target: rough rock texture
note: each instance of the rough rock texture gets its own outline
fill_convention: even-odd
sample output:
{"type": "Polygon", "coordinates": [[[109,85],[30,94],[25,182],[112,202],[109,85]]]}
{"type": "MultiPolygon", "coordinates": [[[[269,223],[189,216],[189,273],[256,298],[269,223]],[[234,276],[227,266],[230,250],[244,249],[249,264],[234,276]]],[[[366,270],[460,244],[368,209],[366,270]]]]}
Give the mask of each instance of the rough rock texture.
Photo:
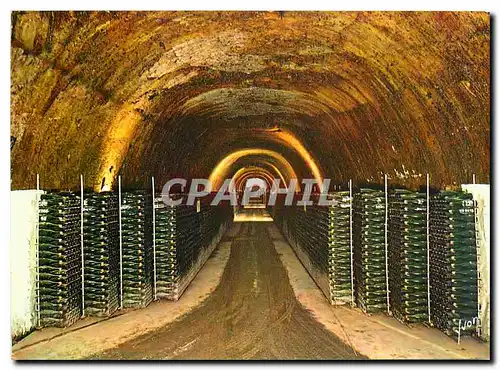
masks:
{"type": "MultiPolygon", "coordinates": [[[[37,171],[43,188],[78,188],[80,172],[84,174],[88,186],[112,185],[119,172],[126,186],[143,186],[153,174],[161,184],[170,176],[208,177],[217,163],[235,150],[260,147],[280,154],[291,163],[299,179],[317,174],[344,182],[353,177],[355,183],[381,182],[385,171],[392,182],[410,186],[424,184],[427,171],[435,187],[470,181],[474,172],[479,182],[489,182],[490,162],[490,21],[488,13],[412,12],[286,12],[282,19],[277,12],[13,12],[12,19],[11,76],[11,135],[17,139],[12,150],[12,188],[34,188],[37,171]]],[[[274,159],[263,155],[240,159],[248,166],[260,166],[274,159]]],[[[234,174],[242,163],[236,162],[228,172],[234,174]]],[[[283,170],[282,163],[274,161],[277,168],[283,170]]]]}

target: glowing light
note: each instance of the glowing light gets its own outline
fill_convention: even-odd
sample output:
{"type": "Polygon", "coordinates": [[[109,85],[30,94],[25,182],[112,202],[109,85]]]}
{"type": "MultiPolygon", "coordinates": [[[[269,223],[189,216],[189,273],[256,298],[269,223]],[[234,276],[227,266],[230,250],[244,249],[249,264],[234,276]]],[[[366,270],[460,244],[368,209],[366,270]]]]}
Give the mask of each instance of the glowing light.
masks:
{"type": "Polygon", "coordinates": [[[256,178],[260,179],[266,183],[266,189],[271,189],[273,180],[264,175],[260,173],[251,173],[253,172],[245,174],[243,177],[241,177],[236,187],[239,191],[243,191],[249,179],[256,178]]]}
{"type": "Polygon", "coordinates": [[[266,210],[260,207],[245,207],[244,211],[236,214],[234,218],[234,222],[272,222],[273,220],[272,218],[266,210]]]}
{"type": "Polygon", "coordinates": [[[284,144],[288,147],[296,151],[304,161],[310,169],[313,176],[318,183],[321,188],[323,181],[323,176],[321,171],[315,160],[309,151],[305,147],[300,140],[295,137],[292,133],[276,125],[271,128],[260,128],[252,129],[253,132],[259,134],[260,132],[260,136],[280,142],[284,144]]]}
{"type": "Polygon", "coordinates": [[[262,149],[252,148],[250,149],[242,149],[229,154],[218,163],[210,175],[209,180],[211,181],[213,190],[218,190],[223,181],[227,175],[231,167],[238,159],[249,156],[265,156],[270,157],[278,161],[283,167],[288,174],[290,174],[290,178],[298,178],[293,168],[287,160],[280,154],[274,151],[267,149],[262,149]]]}
{"type": "Polygon", "coordinates": [[[261,179],[266,182],[267,186],[269,187],[272,182],[272,178],[267,174],[265,174],[261,172],[249,172],[238,178],[235,182],[235,188],[238,190],[242,190],[242,186],[243,187],[246,180],[252,177],[255,177],[261,179]]]}
{"type": "Polygon", "coordinates": [[[275,175],[273,176],[270,171],[264,168],[259,166],[255,166],[245,167],[237,171],[233,177],[234,180],[238,179],[241,175],[247,172],[248,171],[244,171],[244,169],[248,169],[249,171],[251,169],[263,171],[268,174],[270,179],[270,183],[272,183],[272,179],[276,178],[276,174],[278,176],[285,188],[287,188],[288,178],[287,181],[282,173],[275,165],[268,161],[262,160],[264,161],[259,161],[259,165],[264,165],[267,167],[269,167],[274,171],[275,175]]]}
{"type": "Polygon", "coordinates": [[[111,189],[117,170],[121,165],[124,157],[128,148],[128,143],[131,142],[141,118],[140,114],[135,110],[133,105],[129,104],[125,104],[118,113],[110,126],[105,139],[102,151],[101,164],[97,181],[94,187],[95,191],[99,192],[105,189],[111,189]],[[102,178],[106,178],[104,184],[100,184],[102,178]]]}
{"type": "Polygon", "coordinates": [[[263,177],[267,182],[270,187],[277,174],[280,179],[282,183],[286,187],[287,182],[280,171],[273,165],[268,162],[263,162],[269,166],[275,171],[274,175],[267,169],[257,166],[248,166],[241,168],[233,175],[232,179],[235,185],[236,189],[240,190],[243,185],[244,181],[248,178],[252,176],[257,177],[263,177]]]}
{"type": "Polygon", "coordinates": [[[323,181],[323,177],[320,170],[313,157],[305,147],[295,136],[290,133],[286,131],[280,131],[273,133],[277,136],[283,141],[290,145],[297,151],[307,164],[311,170],[312,173],[319,186],[322,187],[323,181]]]}

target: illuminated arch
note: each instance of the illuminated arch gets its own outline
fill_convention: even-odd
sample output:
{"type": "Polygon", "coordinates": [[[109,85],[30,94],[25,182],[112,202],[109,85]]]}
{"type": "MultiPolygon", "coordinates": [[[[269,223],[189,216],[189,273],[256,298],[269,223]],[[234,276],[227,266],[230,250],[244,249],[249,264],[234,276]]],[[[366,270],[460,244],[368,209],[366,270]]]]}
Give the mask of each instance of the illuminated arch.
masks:
{"type": "Polygon", "coordinates": [[[209,178],[212,184],[212,189],[215,191],[219,189],[223,182],[228,176],[230,174],[232,165],[241,158],[252,157],[252,156],[259,157],[268,157],[277,161],[284,172],[290,174],[289,178],[298,178],[294,169],[288,161],[280,154],[274,151],[268,149],[254,148],[249,148],[247,149],[242,149],[231,153],[218,162],[218,163],[212,171],[209,178]]]}
{"type": "Polygon", "coordinates": [[[279,178],[281,182],[286,189],[288,181],[283,175],[279,169],[271,163],[266,162],[264,163],[259,163],[259,165],[253,165],[245,166],[241,168],[236,171],[232,178],[235,185],[235,189],[240,190],[241,184],[248,176],[261,176],[266,179],[270,189],[275,178],[279,178]]]}
{"type": "Polygon", "coordinates": [[[237,191],[242,191],[245,183],[249,178],[254,177],[263,179],[266,183],[269,189],[271,189],[274,178],[272,174],[267,171],[255,166],[251,166],[253,167],[248,167],[240,169],[233,177],[234,184],[237,191]]]}

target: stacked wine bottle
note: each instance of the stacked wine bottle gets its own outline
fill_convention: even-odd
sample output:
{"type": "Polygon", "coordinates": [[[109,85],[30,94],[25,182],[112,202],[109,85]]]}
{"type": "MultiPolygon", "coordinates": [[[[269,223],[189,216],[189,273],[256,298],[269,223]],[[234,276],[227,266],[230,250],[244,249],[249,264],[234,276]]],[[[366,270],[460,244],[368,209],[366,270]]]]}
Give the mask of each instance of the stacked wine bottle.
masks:
{"type": "Polygon", "coordinates": [[[268,205],[267,210],[273,219],[274,222],[279,228],[284,229],[284,224],[287,220],[291,220],[293,217],[293,212],[295,209],[295,207],[285,207],[283,203],[283,199],[277,198],[274,205],[268,205]]]}
{"type": "Polygon", "coordinates": [[[351,267],[350,223],[351,201],[349,193],[343,191],[332,193],[334,203],[329,208],[329,229],[328,233],[329,241],[329,271],[330,281],[331,301],[336,303],[339,302],[352,302],[351,267]]]}
{"type": "Polygon", "coordinates": [[[397,189],[389,194],[389,235],[388,242],[390,302],[391,311],[396,318],[407,323],[421,322],[429,320],[428,311],[428,282],[427,278],[428,272],[427,249],[427,207],[426,194],[397,189]]]}
{"type": "Polygon", "coordinates": [[[155,210],[156,270],[157,298],[163,298],[177,300],[187,285],[204,263],[203,257],[207,258],[211,251],[209,247],[215,247],[215,240],[222,224],[232,219],[232,208],[219,206],[213,207],[207,204],[200,204],[199,213],[196,206],[179,205],[174,207],[164,204],[161,198],[156,198],[155,203],[155,210]]]}
{"type": "Polygon", "coordinates": [[[350,226],[350,198],[348,192],[338,192],[331,194],[335,204],[328,206],[312,205],[305,207],[300,205],[284,207],[282,200],[273,206],[268,208],[273,216],[274,221],[283,229],[284,234],[290,238],[290,243],[296,251],[297,255],[325,295],[332,304],[341,304],[352,301],[351,265],[350,226]],[[302,259],[307,256],[307,261],[302,259]]]}
{"type": "Polygon", "coordinates": [[[122,221],[122,230],[123,286],[123,307],[133,307],[137,308],[146,306],[153,300],[153,271],[152,234],[152,199],[151,195],[143,191],[135,191],[133,192],[123,192],[122,197],[121,213],[122,221]]]}
{"type": "Polygon", "coordinates": [[[219,226],[224,222],[223,209],[220,207],[213,207],[206,203],[202,203],[200,211],[200,223],[201,227],[200,231],[201,237],[201,248],[208,248],[216,236],[216,235],[219,230],[219,226]]]}
{"type": "Polygon", "coordinates": [[[82,315],[82,291],[81,236],[80,199],[76,194],[69,192],[43,194],[41,195],[39,221],[39,277],[40,327],[49,326],[66,327],[78,320],[82,315]]]}
{"type": "Polygon", "coordinates": [[[284,233],[288,234],[290,243],[297,256],[318,286],[323,292],[331,304],[332,302],[332,296],[330,278],[330,263],[329,238],[330,216],[328,207],[315,205],[305,207],[298,205],[284,208],[283,219],[284,233]]]}
{"type": "MultiPolygon", "coordinates": [[[[329,212],[328,207],[314,206],[305,207],[301,206],[295,206],[295,214],[293,220],[293,227],[291,231],[294,235],[295,239],[302,249],[308,256],[315,269],[328,276],[329,272],[329,260],[330,256],[328,248],[329,238],[328,240],[329,220],[329,212]]],[[[327,295],[328,297],[330,292],[328,292],[327,295]]]]}
{"type": "Polygon", "coordinates": [[[354,234],[354,263],[355,297],[357,305],[365,312],[370,313],[387,309],[387,295],[385,241],[385,196],[384,192],[372,189],[361,188],[359,193],[356,193],[354,197],[354,226],[353,230],[354,234]]]}
{"type": "Polygon", "coordinates": [[[477,324],[478,311],[477,258],[475,223],[475,204],[470,193],[444,191],[432,197],[430,213],[430,249],[431,269],[430,273],[431,285],[431,320],[434,325],[449,335],[455,337],[460,330],[461,335],[472,334],[477,329],[476,325],[468,326],[463,324],[469,321],[477,324]]]}
{"type": "Polygon", "coordinates": [[[120,265],[119,236],[118,199],[117,195],[111,192],[84,194],[84,299],[85,315],[98,316],[108,316],[118,309],[120,304],[120,265]]]}
{"type": "Polygon", "coordinates": [[[197,212],[196,206],[181,205],[176,207],[176,238],[177,266],[178,268],[177,273],[181,276],[186,275],[195,262],[200,250],[201,244],[201,223],[200,213],[197,212]]]}
{"type": "Polygon", "coordinates": [[[176,211],[175,207],[165,204],[161,198],[155,198],[155,229],[156,269],[157,298],[174,299],[176,291],[179,276],[178,275],[176,240],[176,211]]]}

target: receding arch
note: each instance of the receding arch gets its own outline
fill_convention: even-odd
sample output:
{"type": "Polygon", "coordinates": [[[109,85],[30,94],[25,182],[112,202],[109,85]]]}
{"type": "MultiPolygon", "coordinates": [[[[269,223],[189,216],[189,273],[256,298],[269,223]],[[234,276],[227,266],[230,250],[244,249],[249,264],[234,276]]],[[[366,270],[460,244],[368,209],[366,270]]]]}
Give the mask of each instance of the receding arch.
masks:
{"type": "Polygon", "coordinates": [[[217,164],[210,174],[209,179],[211,181],[213,190],[218,190],[231,171],[231,167],[238,159],[242,158],[255,156],[258,157],[268,157],[277,161],[288,174],[290,174],[290,178],[298,178],[298,177],[293,167],[285,157],[275,151],[264,149],[249,148],[235,151],[226,156],[221,160],[217,164]]]}
{"type": "Polygon", "coordinates": [[[237,170],[232,177],[233,180],[237,189],[240,182],[244,180],[248,175],[257,174],[261,175],[267,178],[270,186],[273,183],[274,179],[279,179],[285,188],[286,188],[290,179],[286,179],[278,168],[271,163],[267,162],[260,162],[255,165],[246,165],[237,170]]]}
{"type": "Polygon", "coordinates": [[[234,181],[235,189],[240,192],[244,190],[244,187],[247,180],[252,177],[257,177],[263,179],[267,184],[269,190],[272,186],[273,182],[273,176],[265,171],[253,170],[249,170],[249,171],[242,174],[237,177],[235,176],[233,177],[234,181]]]}

